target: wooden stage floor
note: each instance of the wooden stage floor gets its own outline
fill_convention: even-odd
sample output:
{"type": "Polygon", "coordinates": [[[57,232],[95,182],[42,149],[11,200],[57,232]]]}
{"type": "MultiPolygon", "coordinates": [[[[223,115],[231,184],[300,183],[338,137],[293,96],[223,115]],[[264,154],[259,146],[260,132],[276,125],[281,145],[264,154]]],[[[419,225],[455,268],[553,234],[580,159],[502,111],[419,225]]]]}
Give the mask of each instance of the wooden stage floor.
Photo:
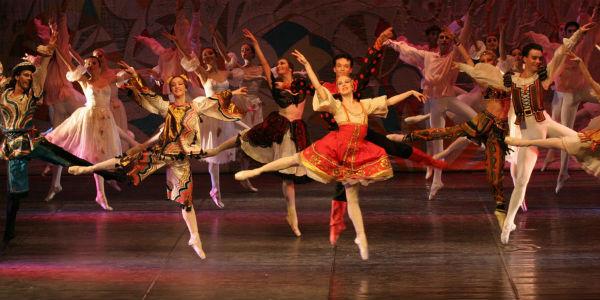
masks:
{"type": "MultiPolygon", "coordinates": [[[[195,175],[195,203],[201,235],[208,258],[202,262],[187,244],[188,234],[178,209],[164,200],[164,175],[156,175],[137,188],[126,188],[120,193],[106,187],[115,212],[102,212],[93,201],[94,187],[92,178],[64,176],[63,191],[50,204],[42,201],[49,183],[49,178],[33,177],[30,197],[22,203],[17,225],[17,236],[0,257],[0,299],[448,299],[573,299],[600,299],[600,183],[581,171],[572,171],[572,177],[560,195],[554,195],[555,171],[543,173],[536,171],[530,184],[527,197],[530,212],[518,214],[517,227],[508,246],[500,244],[498,227],[492,213],[494,207],[482,172],[448,172],[444,175],[445,187],[435,200],[428,201],[423,173],[399,173],[394,179],[361,189],[361,201],[370,247],[370,261],[361,261],[353,241],[354,234],[350,222],[335,249],[328,244],[328,215],[333,187],[315,183],[298,186],[297,201],[302,238],[294,237],[286,222],[280,182],[274,175],[265,175],[253,182],[260,190],[257,194],[243,193],[230,174],[222,174],[224,210],[218,210],[207,198],[210,180],[206,175],[195,175]]],[[[505,178],[508,197],[512,187],[509,178],[505,178]]]]}

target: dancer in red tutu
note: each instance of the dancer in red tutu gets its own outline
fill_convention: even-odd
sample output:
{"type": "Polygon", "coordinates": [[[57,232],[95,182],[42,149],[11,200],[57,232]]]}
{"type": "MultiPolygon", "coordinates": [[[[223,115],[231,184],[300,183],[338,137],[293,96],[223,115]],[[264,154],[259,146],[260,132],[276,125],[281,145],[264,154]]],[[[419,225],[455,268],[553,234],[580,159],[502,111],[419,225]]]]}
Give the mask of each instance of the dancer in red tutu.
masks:
{"type": "Polygon", "coordinates": [[[355,241],[359,248],[362,259],[368,259],[368,246],[358,199],[359,183],[366,186],[371,182],[386,180],[393,176],[390,162],[384,149],[372,143],[365,140],[369,115],[385,117],[388,111],[387,106],[396,104],[413,95],[422,102],[426,97],[415,91],[411,91],[389,98],[383,96],[359,101],[353,97],[354,84],[352,79],[348,76],[339,76],[336,81],[339,93],[337,99],[325,88],[320,83],[310,64],[300,52],[295,50],[292,54],[303,64],[315,89],[315,95],[313,99],[313,110],[332,113],[339,126],[339,130],[331,132],[305,149],[291,156],[281,158],[256,169],[238,172],[235,176],[236,180],[243,180],[257,176],[264,172],[274,171],[300,165],[304,166],[307,170],[307,175],[317,181],[324,183],[335,181],[341,182],[345,185],[348,204],[348,212],[353,223],[357,234],[355,241]]]}

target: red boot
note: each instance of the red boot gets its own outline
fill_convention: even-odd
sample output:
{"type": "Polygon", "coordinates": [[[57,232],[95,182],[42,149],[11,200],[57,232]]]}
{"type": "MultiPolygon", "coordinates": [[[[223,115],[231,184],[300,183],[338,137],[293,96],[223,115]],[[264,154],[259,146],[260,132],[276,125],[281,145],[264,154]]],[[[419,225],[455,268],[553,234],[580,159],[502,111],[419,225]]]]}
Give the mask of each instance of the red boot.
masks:
{"type": "Polygon", "coordinates": [[[442,160],[437,160],[435,159],[431,156],[418,149],[413,147],[411,156],[408,159],[419,164],[421,164],[427,166],[431,166],[435,168],[442,169],[446,168],[448,166],[447,163],[442,160]]]}
{"type": "Polygon", "coordinates": [[[332,200],[332,204],[330,218],[330,241],[331,245],[336,245],[338,239],[340,235],[346,228],[344,217],[346,213],[347,207],[347,202],[343,201],[332,200]]]}

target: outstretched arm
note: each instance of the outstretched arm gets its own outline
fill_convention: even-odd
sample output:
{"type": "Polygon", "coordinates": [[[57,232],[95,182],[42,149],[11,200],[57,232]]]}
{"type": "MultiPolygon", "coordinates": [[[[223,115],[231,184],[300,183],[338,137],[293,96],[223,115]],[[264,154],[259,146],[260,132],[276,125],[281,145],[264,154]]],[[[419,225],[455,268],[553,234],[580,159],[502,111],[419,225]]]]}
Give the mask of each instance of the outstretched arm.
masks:
{"type": "Polygon", "coordinates": [[[416,99],[422,103],[426,100],[428,100],[426,96],[414,90],[411,90],[394,96],[389,98],[386,100],[387,106],[392,106],[401,102],[405,100],[411,96],[414,96],[416,99]]]}
{"type": "Polygon", "coordinates": [[[271,77],[271,71],[270,66],[262,51],[258,42],[256,38],[253,33],[249,30],[247,29],[243,29],[243,35],[251,41],[254,47],[255,53],[260,62],[262,67],[265,74],[266,79],[270,89],[274,88],[273,87],[273,83],[271,77]]]}
{"type": "Polygon", "coordinates": [[[304,55],[297,50],[293,50],[292,55],[304,66],[308,76],[314,88],[320,99],[326,99],[328,96],[325,90],[326,90],[320,83],[318,78],[307,59],[304,56],[304,55]]]}
{"type": "Polygon", "coordinates": [[[208,74],[206,70],[199,62],[197,57],[196,57],[195,53],[190,54],[189,52],[186,52],[175,35],[170,34],[166,32],[163,32],[163,36],[170,40],[174,43],[178,50],[184,58],[182,61],[182,65],[186,71],[192,72],[196,74],[200,79],[203,84],[208,78],[208,74]],[[191,65],[193,65],[193,70],[189,70],[184,64],[184,60],[191,65]]]}
{"type": "Polygon", "coordinates": [[[582,59],[578,57],[572,52],[568,54],[571,60],[576,61],[585,81],[591,86],[597,96],[598,95],[600,98],[600,84],[594,80],[585,63],[582,59]]]}
{"type": "Polygon", "coordinates": [[[459,52],[468,65],[473,66],[474,66],[474,63],[471,57],[466,49],[465,49],[463,44],[459,44],[457,47],[459,52]]]}

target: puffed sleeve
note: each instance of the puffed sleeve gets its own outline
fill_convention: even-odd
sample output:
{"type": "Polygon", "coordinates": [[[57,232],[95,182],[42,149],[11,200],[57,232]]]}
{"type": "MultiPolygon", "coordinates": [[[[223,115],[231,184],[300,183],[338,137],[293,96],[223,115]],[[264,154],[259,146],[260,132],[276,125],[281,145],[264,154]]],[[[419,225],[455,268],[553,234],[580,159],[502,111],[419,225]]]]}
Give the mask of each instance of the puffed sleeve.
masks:
{"type": "Polygon", "coordinates": [[[83,65],[79,65],[76,69],[72,71],[68,71],[66,74],[66,77],[69,82],[72,82],[79,81],[87,71],[87,70],[83,65]]]}
{"type": "Polygon", "coordinates": [[[321,99],[319,96],[319,92],[315,92],[313,98],[313,111],[329,112],[333,114],[338,110],[339,101],[334,98],[333,97],[331,93],[326,88],[322,88],[325,92],[327,97],[325,99],[321,99]]]}
{"type": "Polygon", "coordinates": [[[387,100],[387,96],[383,95],[378,97],[366,99],[362,99],[361,102],[364,106],[366,111],[369,116],[373,116],[385,118],[388,112],[387,100]]]}
{"type": "Polygon", "coordinates": [[[191,55],[190,58],[189,58],[185,56],[181,59],[181,66],[188,72],[194,72],[200,65],[200,63],[195,53],[193,51],[191,55]]]}
{"type": "Polygon", "coordinates": [[[231,91],[228,90],[216,93],[213,97],[210,97],[199,96],[192,100],[192,105],[196,112],[219,120],[232,122],[235,121],[239,121],[243,116],[243,114],[237,106],[231,101],[232,95],[231,91]]]}
{"type": "Polygon", "coordinates": [[[484,63],[479,63],[474,66],[466,65],[468,64],[458,63],[458,66],[461,72],[465,72],[471,77],[479,84],[485,86],[490,86],[497,89],[507,90],[508,89],[504,86],[503,75],[499,68],[490,64],[484,63]]]}

